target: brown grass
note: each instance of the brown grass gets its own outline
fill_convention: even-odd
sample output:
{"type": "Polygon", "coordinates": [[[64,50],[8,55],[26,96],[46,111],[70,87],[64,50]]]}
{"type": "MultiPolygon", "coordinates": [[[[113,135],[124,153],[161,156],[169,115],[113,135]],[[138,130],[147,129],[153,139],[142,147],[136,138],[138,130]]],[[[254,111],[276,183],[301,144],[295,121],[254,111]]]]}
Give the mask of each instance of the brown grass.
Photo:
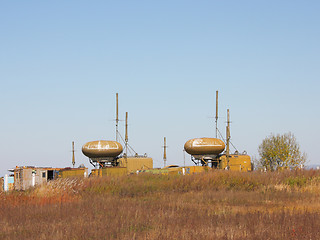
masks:
{"type": "Polygon", "coordinates": [[[136,175],[114,178],[109,177],[82,179],[68,179],[53,181],[46,185],[23,192],[13,192],[0,195],[0,239],[320,239],[319,227],[320,223],[320,171],[290,171],[267,173],[256,172],[246,173],[219,171],[213,171],[208,173],[189,176],[136,175]]]}

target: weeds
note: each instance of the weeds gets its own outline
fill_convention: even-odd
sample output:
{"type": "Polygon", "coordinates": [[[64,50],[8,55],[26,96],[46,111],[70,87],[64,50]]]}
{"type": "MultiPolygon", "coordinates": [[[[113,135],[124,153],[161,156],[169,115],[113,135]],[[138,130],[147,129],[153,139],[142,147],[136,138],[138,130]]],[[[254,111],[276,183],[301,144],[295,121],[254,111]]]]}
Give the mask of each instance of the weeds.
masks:
{"type": "Polygon", "coordinates": [[[318,227],[320,223],[320,204],[318,200],[320,187],[320,173],[316,171],[290,171],[267,173],[255,172],[247,173],[220,171],[211,171],[207,173],[188,176],[139,175],[82,179],[68,179],[53,181],[25,192],[0,193],[0,239],[250,239],[319,239],[318,227]]]}

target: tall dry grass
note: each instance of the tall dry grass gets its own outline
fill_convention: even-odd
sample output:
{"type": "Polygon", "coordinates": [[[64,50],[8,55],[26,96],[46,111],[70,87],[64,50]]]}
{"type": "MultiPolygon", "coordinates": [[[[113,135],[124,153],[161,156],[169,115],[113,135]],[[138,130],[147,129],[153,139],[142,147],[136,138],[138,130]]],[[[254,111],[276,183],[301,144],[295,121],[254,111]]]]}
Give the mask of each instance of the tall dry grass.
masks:
{"type": "Polygon", "coordinates": [[[22,192],[1,193],[0,198],[0,239],[320,239],[320,233],[318,229],[320,225],[320,204],[319,200],[320,186],[320,171],[289,171],[268,173],[254,172],[248,173],[217,171],[207,173],[187,176],[137,175],[118,177],[111,177],[80,179],[62,179],[22,192]]]}

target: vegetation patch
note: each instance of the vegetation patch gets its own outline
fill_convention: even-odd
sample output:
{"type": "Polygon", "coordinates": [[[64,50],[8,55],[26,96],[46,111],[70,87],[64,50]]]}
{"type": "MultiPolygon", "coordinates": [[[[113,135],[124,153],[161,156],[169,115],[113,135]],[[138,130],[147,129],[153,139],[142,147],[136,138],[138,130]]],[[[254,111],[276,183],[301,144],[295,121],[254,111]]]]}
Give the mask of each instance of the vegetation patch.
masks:
{"type": "Polygon", "coordinates": [[[215,171],[187,176],[154,175],[148,174],[117,177],[109,177],[54,181],[24,192],[0,193],[1,214],[0,225],[1,239],[48,239],[48,236],[53,236],[57,239],[250,239],[320,239],[318,228],[320,221],[320,206],[318,202],[320,186],[320,173],[316,171],[302,171],[266,172],[255,172],[247,173],[224,171],[215,171]]]}

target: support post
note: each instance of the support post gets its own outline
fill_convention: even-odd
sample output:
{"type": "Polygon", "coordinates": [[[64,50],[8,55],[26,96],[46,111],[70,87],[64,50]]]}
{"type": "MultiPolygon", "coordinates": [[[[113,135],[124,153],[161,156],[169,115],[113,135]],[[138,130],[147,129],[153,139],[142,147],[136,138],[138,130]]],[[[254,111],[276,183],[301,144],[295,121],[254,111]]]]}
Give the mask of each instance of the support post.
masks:
{"type": "Polygon", "coordinates": [[[75,155],[74,144],[74,140],[72,143],[72,161],[73,169],[75,166],[75,155]]]}
{"type": "Polygon", "coordinates": [[[8,174],[5,174],[4,179],[4,184],[3,188],[5,192],[9,190],[8,185],[8,174]]]}
{"type": "Polygon", "coordinates": [[[167,146],[166,145],[166,137],[164,137],[164,154],[163,158],[164,162],[164,167],[166,167],[166,159],[167,161],[166,150],[167,146]]]}
{"type": "Polygon", "coordinates": [[[32,170],[32,187],[36,186],[35,185],[35,182],[36,170],[32,170]]]}

